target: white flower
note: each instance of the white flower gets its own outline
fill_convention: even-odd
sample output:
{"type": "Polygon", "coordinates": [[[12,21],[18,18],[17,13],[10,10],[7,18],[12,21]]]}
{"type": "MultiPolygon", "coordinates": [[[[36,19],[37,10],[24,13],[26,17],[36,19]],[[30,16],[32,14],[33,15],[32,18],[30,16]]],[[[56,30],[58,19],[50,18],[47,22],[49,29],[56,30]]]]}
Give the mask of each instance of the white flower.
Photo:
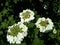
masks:
{"type": "Polygon", "coordinates": [[[7,41],[11,44],[15,44],[13,43],[20,44],[21,44],[21,40],[22,42],[25,36],[26,38],[27,34],[28,27],[21,22],[18,22],[18,24],[14,24],[14,25],[8,27],[7,36],[7,41]]]}
{"type": "Polygon", "coordinates": [[[44,5],[44,9],[47,9],[47,5],[44,5]]]}
{"type": "Polygon", "coordinates": [[[24,11],[20,13],[19,17],[21,18],[21,22],[28,22],[34,19],[35,17],[34,16],[34,12],[29,9],[25,9],[27,10],[22,10],[24,11]]]}
{"type": "Polygon", "coordinates": [[[48,18],[47,19],[43,17],[44,18],[39,18],[35,24],[38,29],[39,27],[40,32],[45,32],[49,30],[52,30],[54,26],[52,20],[48,18]]]}
{"type": "Polygon", "coordinates": [[[53,33],[56,34],[57,32],[55,28],[54,27],[53,33]]]}

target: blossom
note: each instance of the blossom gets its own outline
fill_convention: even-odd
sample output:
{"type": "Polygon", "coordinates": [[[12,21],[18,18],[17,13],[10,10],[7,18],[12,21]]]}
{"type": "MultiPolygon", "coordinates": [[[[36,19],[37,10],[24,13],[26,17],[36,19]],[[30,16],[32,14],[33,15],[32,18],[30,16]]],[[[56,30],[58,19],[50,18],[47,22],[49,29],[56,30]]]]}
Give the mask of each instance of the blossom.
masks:
{"type": "Polygon", "coordinates": [[[34,16],[34,12],[29,9],[25,9],[27,10],[22,10],[24,11],[20,13],[19,17],[21,18],[21,22],[29,22],[35,18],[34,16]]]}
{"type": "Polygon", "coordinates": [[[15,44],[13,43],[20,44],[21,44],[21,40],[22,42],[25,36],[26,38],[27,34],[28,27],[21,22],[18,22],[18,24],[14,24],[14,25],[8,27],[7,36],[7,41],[11,44],[15,44]]]}
{"type": "Polygon", "coordinates": [[[41,18],[39,18],[35,24],[38,29],[39,27],[40,32],[45,32],[53,29],[54,26],[52,20],[48,18],[47,19],[43,17],[41,18]]]}
{"type": "Polygon", "coordinates": [[[47,9],[47,5],[44,5],[44,9],[47,9]]]}
{"type": "Polygon", "coordinates": [[[56,34],[57,32],[55,28],[53,30],[53,34],[56,34]]]}

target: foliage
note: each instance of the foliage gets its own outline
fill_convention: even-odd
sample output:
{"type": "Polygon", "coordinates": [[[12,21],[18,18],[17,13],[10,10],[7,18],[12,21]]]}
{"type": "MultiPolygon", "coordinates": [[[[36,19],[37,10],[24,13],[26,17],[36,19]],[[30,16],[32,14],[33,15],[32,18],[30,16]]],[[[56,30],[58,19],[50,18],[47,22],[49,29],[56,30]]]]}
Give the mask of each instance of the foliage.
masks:
{"type": "MultiPolygon", "coordinates": [[[[60,12],[57,11],[60,11],[60,3],[59,5],[60,1],[58,0],[43,0],[43,2],[42,2],[39,0],[1,0],[0,3],[0,45],[12,45],[14,44],[9,44],[7,41],[6,37],[8,28],[8,26],[13,25],[13,24],[18,22],[19,20],[20,22],[19,14],[22,10],[26,9],[30,9],[34,11],[35,13],[35,18],[37,18],[29,23],[23,23],[26,24],[29,28],[28,34],[29,33],[28,35],[24,40],[21,45],[60,45],[60,12]],[[47,17],[51,18],[54,23],[56,30],[57,30],[57,34],[53,34],[51,30],[51,34],[50,32],[46,33],[40,33],[38,29],[36,28],[34,24],[37,20],[39,17],[47,17]],[[44,5],[47,5],[47,9],[44,9],[44,5]]],[[[15,44],[13,45],[18,45],[16,44],[15,44]]]]}

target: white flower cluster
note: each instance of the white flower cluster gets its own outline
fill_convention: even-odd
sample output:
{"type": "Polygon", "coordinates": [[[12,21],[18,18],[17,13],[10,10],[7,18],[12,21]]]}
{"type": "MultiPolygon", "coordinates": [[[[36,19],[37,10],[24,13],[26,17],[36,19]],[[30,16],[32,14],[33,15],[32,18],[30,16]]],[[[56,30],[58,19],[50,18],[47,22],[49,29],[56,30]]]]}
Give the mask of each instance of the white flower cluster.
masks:
{"type": "MultiPolygon", "coordinates": [[[[25,24],[24,26],[24,22],[28,22],[27,23],[34,19],[35,17],[34,16],[34,12],[29,9],[25,9],[27,10],[22,10],[24,11],[20,13],[19,16],[21,20],[21,22],[18,22],[18,23],[8,27],[7,37],[7,41],[11,44],[21,44],[21,41],[23,41],[24,37],[28,36],[27,35],[28,28],[25,24]]],[[[40,32],[44,32],[42,33],[49,31],[53,29],[54,25],[51,19],[42,17],[43,18],[39,18],[35,24],[38,29],[39,27],[40,32]]],[[[55,35],[57,33],[55,29],[54,28],[53,32],[55,35]]]]}
{"type": "Polygon", "coordinates": [[[25,9],[27,10],[22,10],[24,11],[20,13],[19,17],[21,18],[21,22],[28,22],[34,19],[34,12],[29,9],[25,9]]]}
{"type": "Polygon", "coordinates": [[[18,24],[14,24],[14,25],[8,27],[7,40],[11,45],[11,43],[13,44],[17,43],[15,44],[21,44],[21,40],[22,42],[25,36],[26,38],[27,34],[28,27],[27,27],[22,23],[27,22],[28,22],[34,19],[35,17],[34,16],[34,12],[29,9],[25,9],[27,10],[22,10],[24,11],[20,13],[19,17],[21,18],[21,22],[18,22],[18,24]]]}
{"type": "Polygon", "coordinates": [[[28,26],[27,28],[23,23],[19,22],[17,23],[19,24],[15,24],[13,25],[8,27],[7,40],[10,44],[21,44],[21,41],[23,41],[24,37],[28,36],[27,35],[28,26]]]}
{"type": "Polygon", "coordinates": [[[40,32],[45,32],[53,29],[54,26],[52,20],[48,18],[47,19],[43,17],[41,18],[39,18],[35,24],[38,29],[39,27],[40,32]]]}

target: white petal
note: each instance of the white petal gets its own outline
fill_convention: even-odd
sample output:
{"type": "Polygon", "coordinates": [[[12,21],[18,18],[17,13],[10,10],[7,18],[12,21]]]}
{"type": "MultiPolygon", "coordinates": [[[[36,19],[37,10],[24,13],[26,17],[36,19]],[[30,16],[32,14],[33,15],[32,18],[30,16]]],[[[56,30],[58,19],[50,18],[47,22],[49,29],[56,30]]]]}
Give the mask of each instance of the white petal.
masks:
{"type": "Polygon", "coordinates": [[[20,38],[24,38],[24,37],[22,33],[18,33],[17,37],[20,39],[20,38]]]}
{"type": "Polygon", "coordinates": [[[19,41],[16,41],[16,44],[21,44],[21,41],[17,40],[19,41]]]}
{"type": "Polygon", "coordinates": [[[22,33],[25,38],[27,36],[27,32],[24,32],[22,33]]]}
{"type": "Polygon", "coordinates": [[[40,27],[40,32],[45,32],[45,30],[46,32],[45,27],[40,27]]]}

